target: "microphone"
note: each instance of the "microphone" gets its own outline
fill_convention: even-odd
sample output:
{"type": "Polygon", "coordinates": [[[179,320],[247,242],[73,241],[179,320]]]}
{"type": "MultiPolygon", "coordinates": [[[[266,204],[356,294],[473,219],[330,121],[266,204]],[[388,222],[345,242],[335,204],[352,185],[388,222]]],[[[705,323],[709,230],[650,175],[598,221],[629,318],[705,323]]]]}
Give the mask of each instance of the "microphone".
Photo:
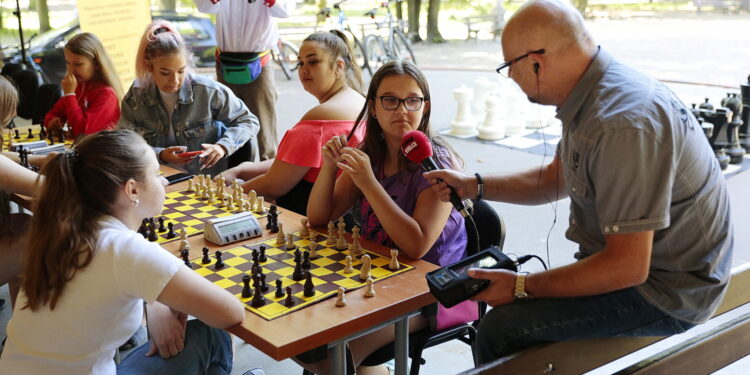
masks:
{"type": "MultiPolygon", "coordinates": [[[[413,130],[406,133],[402,139],[401,149],[404,155],[411,161],[418,164],[421,164],[424,169],[428,171],[441,170],[432,158],[433,154],[431,143],[425,134],[418,130],[413,130]]],[[[462,216],[466,217],[470,215],[464,204],[451,186],[448,186],[450,190],[450,201],[454,207],[462,216]]]]}

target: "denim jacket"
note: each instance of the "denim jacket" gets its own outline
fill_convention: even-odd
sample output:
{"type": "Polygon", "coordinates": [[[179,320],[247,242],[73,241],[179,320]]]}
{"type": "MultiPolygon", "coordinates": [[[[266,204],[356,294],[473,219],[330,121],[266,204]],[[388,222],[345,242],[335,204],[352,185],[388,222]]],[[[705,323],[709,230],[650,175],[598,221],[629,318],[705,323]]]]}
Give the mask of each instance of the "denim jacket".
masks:
{"type": "Polygon", "coordinates": [[[178,168],[193,174],[209,174],[214,175],[227,169],[228,163],[227,158],[248,141],[257,144],[256,136],[259,130],[259,121],[240,99],[235,96],[229,88],[204,76],[188,74],[185,79],[178,93],[177,105],[172,114],[172,120],[177,144],[167,144],[168,130],[167,112],[163,104],[156,86],[152,82],[144,83],[136,80],[122,101],[121,116],[118,127],[132,129],[141,134],[157,155],[166,147],[182,145],[187,146],[187,151],[195,151],[202,150],[201,144],[220,144],[228,151],[225,157],[211,169],[201,171],[198,158],[178,168]]]}

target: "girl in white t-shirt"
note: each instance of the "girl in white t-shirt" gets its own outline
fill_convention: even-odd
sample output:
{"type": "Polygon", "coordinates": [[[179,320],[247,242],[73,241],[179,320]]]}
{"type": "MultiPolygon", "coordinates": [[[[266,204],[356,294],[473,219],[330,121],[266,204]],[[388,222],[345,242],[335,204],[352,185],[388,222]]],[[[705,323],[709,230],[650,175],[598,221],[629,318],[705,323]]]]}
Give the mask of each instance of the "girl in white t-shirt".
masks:
{"type": "Polygon", "coordinates": [[[239,300],[186,267],[178,258],[135,232],[143,218],[157,216],[162,211],[166,181],[160,174],[157,158],[140,136],[129,130],[101,131],[83,138],[75,148],[53,158],[44,166],[45,182],[41,188],[32,219],[28,250],[24,260],[24,278],[12,318],[7,328],[8,338],[0,363],[0,373],[29,374],[167,374],[230,373],[232,365],[231,338],[221,329],[242,322],[245,310],[239,300]],[[152,340],[116,365],[114,359],[117,348],[132,336],[142,321],[144,310],[143,301],[148,302],[148,321],[152,340]],[[187,314],[195,316],[198,320],[186,321],[187,314]]]}

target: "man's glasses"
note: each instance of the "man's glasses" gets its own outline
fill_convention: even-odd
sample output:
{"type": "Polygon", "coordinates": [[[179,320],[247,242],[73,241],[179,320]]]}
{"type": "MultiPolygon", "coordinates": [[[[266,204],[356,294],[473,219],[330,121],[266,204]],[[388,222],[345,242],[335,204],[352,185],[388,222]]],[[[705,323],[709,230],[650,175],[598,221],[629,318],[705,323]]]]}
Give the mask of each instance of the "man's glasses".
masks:
{"type": "Polygon", "coordinates": [[[395,111],[403,101],[405,108],[409,111],[417,111],[421,108],[423,103],[426,99],[422,97],[409,97],[402,99],[398,98],[394,96],[379,96],[381,104],[384,110],[391,111],[395,111]]]}
{"type": "Polygon", "coordinates": [[[496,72],[506,78],[510,77],[510,71],[511,65],[527,57],[531,54],[544,54],[546,49],[539,49],[537,50],[530,51],[522,55],[500,65],[496,70],[496,72]]]}

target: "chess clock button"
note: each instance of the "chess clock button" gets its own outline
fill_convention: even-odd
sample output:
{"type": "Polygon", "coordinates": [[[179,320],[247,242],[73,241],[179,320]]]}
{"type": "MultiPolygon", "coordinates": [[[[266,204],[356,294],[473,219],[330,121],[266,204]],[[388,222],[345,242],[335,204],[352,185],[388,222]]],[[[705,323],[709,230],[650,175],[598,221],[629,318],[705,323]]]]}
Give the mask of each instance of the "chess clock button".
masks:
{"type": "Polygon", "coordinates": [[[225,236],[225,242],[229,242],[229,237],[227,236],[225,236]]]}
{"type": "Polygon", "coordinates": [[[240,238],[244,238],[244,236],[245,234],[241,232],[239,234],[240,238]]]}
{"type": "Polygon", "coordinates": [[[237,236],[236,235],[232,235],[233,240],[236,241],[237,240],[237,236]]]}
{"type": "Polygon", "coordinates": [[[247,235],[248,237],[251,236],[251,232],[249,231],[247,231],[247,235]]]}

